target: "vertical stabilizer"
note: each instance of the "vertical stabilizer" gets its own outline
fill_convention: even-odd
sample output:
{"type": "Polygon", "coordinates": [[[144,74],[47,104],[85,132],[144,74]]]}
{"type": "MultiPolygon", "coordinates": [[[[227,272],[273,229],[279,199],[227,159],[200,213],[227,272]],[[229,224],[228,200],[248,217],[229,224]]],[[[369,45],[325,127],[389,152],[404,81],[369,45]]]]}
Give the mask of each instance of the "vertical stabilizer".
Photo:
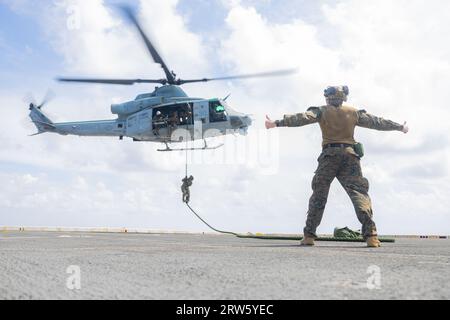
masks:
{"type": "Polygon", "coordinates": [[[56,129],[53,123],[48,117],[43,114],[39,107],[37,107],[33,104],[30,104],[30,112],[29,116],[36,127],[38,131],[35,135],[41,134],[47,132],[52,132],[56,129]]]}

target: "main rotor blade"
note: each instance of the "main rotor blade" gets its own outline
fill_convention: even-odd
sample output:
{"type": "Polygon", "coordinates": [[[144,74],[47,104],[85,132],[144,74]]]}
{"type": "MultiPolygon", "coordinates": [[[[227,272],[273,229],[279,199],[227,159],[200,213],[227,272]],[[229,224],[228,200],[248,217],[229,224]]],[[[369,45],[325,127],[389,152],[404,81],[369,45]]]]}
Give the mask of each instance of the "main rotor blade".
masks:
{"type": "Polygon", "coordinates": [[[242,79],[256,78],[271,77],[291,75],[292,74],[297,73],[298,69],[288,69],[286,70],[281,70],[268,72],[251,74],[243,75],[229,76],[214,78],[209,78],[189,80],[178,80],[177,83],[179,85],[190,83],[202,82],[217,81],[229,80],[242,79]]]}
{"type": "Polygon", "coordinates": [[[149,79],[97,79],[75,78],[58,78],[57,80],[61,82],[66,82],[89,83],[109,84],[122,85],[132,85],[138,83],[154,83],[166,85],[167,81],[166,79],[153,80],[149,79]]]}
{"type": "Polygon", "coordinates": [[[144,41],[147,47],[149,52],[156,63],[160,64],[164,71],[169,84],[175,84],[175,77],[169,69],[161,57],[148,37],[143,30],[132,9],[127,6],[119,6],[129,20],[135,25],[144,41]]]}

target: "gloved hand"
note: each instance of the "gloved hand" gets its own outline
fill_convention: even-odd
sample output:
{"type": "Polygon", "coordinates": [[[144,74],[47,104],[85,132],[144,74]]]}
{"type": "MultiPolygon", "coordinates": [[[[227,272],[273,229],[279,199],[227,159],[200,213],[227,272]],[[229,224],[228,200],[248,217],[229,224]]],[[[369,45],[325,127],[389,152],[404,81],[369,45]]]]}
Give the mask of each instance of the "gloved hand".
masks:
{"type": "Polygon", "coordinates": [[[408,127],[406,120],[403,125],[403,127],[402,132],[406,134],[409,132],[409,125],[408,127]]]}

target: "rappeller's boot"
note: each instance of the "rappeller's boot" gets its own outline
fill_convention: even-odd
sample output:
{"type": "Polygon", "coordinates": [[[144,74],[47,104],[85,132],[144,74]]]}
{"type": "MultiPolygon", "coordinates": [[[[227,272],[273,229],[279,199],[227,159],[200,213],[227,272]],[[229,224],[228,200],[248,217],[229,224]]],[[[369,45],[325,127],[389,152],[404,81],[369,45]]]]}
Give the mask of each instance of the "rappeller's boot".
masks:
{"type": "Polygon", "coordinates": [[[376,248],[381,247],[381,243],[376,235],[371,237],[367,238],[366,242],[368,247],[372,248],[376,248]]]}
{"type": "Polygon", "coordinates": [[[314,238],[306,236],[304,236],[303,240],[301,242],[301,246],[314,246],[315,244],[314,238]]]}

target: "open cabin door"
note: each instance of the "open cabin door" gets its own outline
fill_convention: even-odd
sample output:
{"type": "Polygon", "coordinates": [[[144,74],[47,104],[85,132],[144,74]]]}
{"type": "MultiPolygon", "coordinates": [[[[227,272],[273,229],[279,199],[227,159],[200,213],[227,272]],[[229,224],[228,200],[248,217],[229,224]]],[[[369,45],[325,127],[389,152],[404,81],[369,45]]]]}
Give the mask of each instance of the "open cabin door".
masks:
{"type": "MultiPolygon", "coordinates": [[[[154,136],[162,141],[169,142],[180,142],[180,137],[173,138],[173,133],[177,131],[177,129],[188,129],[192,130],[193,120],[192,111],[193,107],[193,103],[181,103],[177,104],[171,105],[155,108],[153,108],[152,127],[154,136]]],[[[183,137],[186,135],[182,135],[183,137]]]]}

